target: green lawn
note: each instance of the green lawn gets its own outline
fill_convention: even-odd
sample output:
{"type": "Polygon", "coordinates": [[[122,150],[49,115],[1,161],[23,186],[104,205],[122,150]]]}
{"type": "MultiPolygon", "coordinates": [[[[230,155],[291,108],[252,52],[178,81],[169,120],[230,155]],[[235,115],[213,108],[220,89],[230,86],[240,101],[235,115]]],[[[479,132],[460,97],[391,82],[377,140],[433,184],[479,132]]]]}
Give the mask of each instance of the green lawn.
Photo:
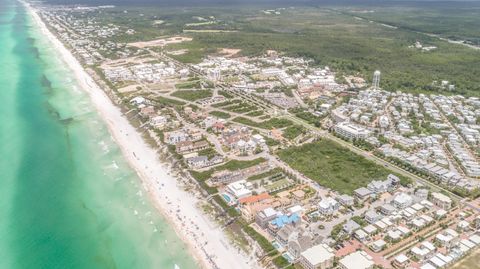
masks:
{"type": "Polygon", "coordinates": [[[172,99],[159,96],[157,97],[148,98],[154,101],[161,106],[181,106],[186,104],[184,102],[172,99]]]}
{"type": "Polygon", "coordinates": [[[265,129],[282,128],[289,126],[293,124],[290,120],[278,118],[273,118],[266,121],[260,122],[255,122],[247,118],[241,117],[237,117],[232,120],[232,121],[246,125],[248,125],[254,127],[265,129]]]}
{"type": "Polygon", "coordinates": [[[248,178],[247,180],[252,181],[261,179],[269,177],[283,173],[282,172],[282,170],[278,167],[277,167],[273,169],[260,174],[255,175],[248,178]]]}
{"type": "Polygon", "coordinates": [[[234,104],[240,103],[243,101],[236,99],[232,99],[234,100],[229,100],[222,102],[213,104],[210,106],[218,108],[223,107],[234,104]]]}
{"type": "Polygon", "coordinates": [[[324,139],[317,142],[307,144],[297,147],[291,147],[285,150],[281,150],[278,154],[281,159],[295,169],[324,186],[345,194],[352,194],[354,190],[360,187],[364,187],[371,181],[377,179],[385,179],[391,172],[383,167],[372,162],[358,155],[330,140],[324,139]]]}
{"type": "Polygon", "coordinates": [[[223,109],[229,111],[239,113],[245,113],[257,110],[257,107],[253,105],[251,105],[246,102],[243,102],[239,103],[223,107],[223,109]]]}
{"type": "Polygon", "coordinates": [[[212,92],[209,90],[181,90],[173,93],[170,95],[176,97],[190,101],[195,101],[201,99],[207,98],[212,96],[212,92]]]}
{"type": "Polygon", "coordinates": [[[180,89],[186,89],[199,88],[201,87],[200,82],[200,80],[191,80],[193,81],[188,81],[176,84],[175,83],[175,88],[180,89]]]}
{"type": "Polygon", "coordinates": [[[257,110],[255,111],[250,112],[244,115],[247,115],[245,116],[255,117],[263,115],[265,113],[261,110],[257,110]]]}
{"type": "Polygon", "coordinates": [[[228,113],[220,111],[212,111],[208,113],[211,115],[219,118],[226,119],[227,119],[231,117],[232,116],[228,113]]]}
{"type": "Polygon", "coordinates": [[[290,181],[288,179],[284,178],[285,179],[281,179],[277,181],[276,181],[270,185],[266,186],[265,189],[269,192],[277,190],[279,188],[286,187],[284,186],[291,185],[290,181]]]}
{"type": "Polygon", "coordinates": [[[287,139],[291,140],[295,138],[301,134],[306,132],[306,130],[303,126],[299,125],[288,126],[284,131],[283,129],[283,137],[287,139]]]}

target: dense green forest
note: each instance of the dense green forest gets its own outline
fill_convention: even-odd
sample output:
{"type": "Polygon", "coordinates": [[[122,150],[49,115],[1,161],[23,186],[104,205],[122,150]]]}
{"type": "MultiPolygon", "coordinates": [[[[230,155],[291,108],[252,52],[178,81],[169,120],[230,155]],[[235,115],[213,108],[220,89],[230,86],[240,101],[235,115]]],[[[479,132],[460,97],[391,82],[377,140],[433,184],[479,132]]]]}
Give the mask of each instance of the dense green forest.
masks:
{"type": "Polygon", "coordinates": [[[205,55],[215,53],[218,48],[241,48],[240,54],[248,56],[260,55],[270,48],[291,56],[314,58],[316,64],[330,66],[342,74],[356,74],[370,80],[374,70],[382,70],[381,87],[388,90],[400,90],[414,92],[437,92],[441,90],[432,86],[433,81],[447,80],[456,85],[455,93],[467,95],[478,95],[480,88],[480,50],[475,50],[462,45],[451,44],[436,37],[416,32],[421,31],[438,34],[447,37],[455,33],[457,37],[466,37],[473,39],[479,36],[480,22],[480,10],[476,8],[455,10],[454,7],[442,5],[435,9],[433,4],[425,7],[412,7],[404,6],[400,8],[384,7],[293,7],[278,9],[279,14],[265,14],[262,8],[254,6],[242,7],[233,9],[224,7],[198,8],[131,8],[125,13],[123,7],[107,10],[109,16],[98,15],[98,20],[136,29],[135,35],[117,37],[118,41],[150,40],[161,36],[178,34],[192,36],[194,41],[168,46],[166,50],[188,49],[187,53],[175,56],[179,61],[195,63],[200,61],[205,55]],[[428,52],[410,48],[417,40],[431,46],[438,48],[428,52]],[[380,23],[398,24],[399,28],[386,27],[380,23]]]}

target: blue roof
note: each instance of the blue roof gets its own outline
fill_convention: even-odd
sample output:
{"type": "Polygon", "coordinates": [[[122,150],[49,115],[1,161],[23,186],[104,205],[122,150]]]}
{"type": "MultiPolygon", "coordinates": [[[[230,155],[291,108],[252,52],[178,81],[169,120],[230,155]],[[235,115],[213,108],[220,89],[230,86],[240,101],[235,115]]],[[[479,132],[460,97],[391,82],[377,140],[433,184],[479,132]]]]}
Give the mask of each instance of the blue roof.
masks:
{"type": "Polygon", "coordinates": [[[277,227],[281,228],[287,224],[295,223],[299,221],[300,218],[298,214],[296,213],[293,214],[289,216],[287,215],[282,215],[276,218],[271,222],[272,224],[277,226],[277,227]]]}

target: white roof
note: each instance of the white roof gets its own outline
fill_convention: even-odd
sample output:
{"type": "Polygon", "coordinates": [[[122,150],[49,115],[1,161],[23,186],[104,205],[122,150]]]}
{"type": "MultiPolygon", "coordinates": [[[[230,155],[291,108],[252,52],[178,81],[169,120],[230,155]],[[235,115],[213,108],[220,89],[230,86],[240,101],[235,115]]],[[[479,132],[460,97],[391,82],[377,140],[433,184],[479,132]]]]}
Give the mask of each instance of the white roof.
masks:
{"type": "Polygon", "coordinates": [[[391,238],[395,240],[396,239],[400,238],[401,236],[401,234],[397,231],[389,230],[391,231],[388,231],[387,235],[391,238]]]}
{"type": "Polygon", "coordinates": [[[411,207],[416,210],[418,211],[423,209],[425,207],[419,203],[416,203],[411,206],[411,207]]]}
{"type": "Polygon", "coordinates": [[[434,237],[438,240],[444,242],[450,242],[453,238],[451,236],[442,234],[438,234],[434,237]]]}
{"type": "Polygon", "coordinates": [[[464,220],[462,220],[458,222],[458,226],[462,228],[466,228],[469,227],[470,224],[466,221],[464,220]]]}
{"type": "Polygon", "coordinates": [[[452,229],[450,228],[449,228],[445,230],[445,233],[451,235],[453,237],[457,237],[458,235],[458,233],[452,229]]]}
{"type": "Polygon", "coordinates": [[[405,211],[412,215],[416,214],[417,212],[418,211],[410,207],[407,208],[403,210],[405,210],[405,211]]]}
{"type": "Polygon", "coordinates": [[[374,223],[377,227],[378,227],[383,230],[384,229],[388,226],[383,222],[380,220],[374,223]]]}
{"type": "Polygon", "coordinates": [[[385,217],[382,219],[380,220],[388,226],[392,226],[393,224],[390,220],[390,218],[389,217],[385,217]]]}
{"type": "Polygon", "coordinates": [[[436,256],[437,257],[443,261],[448,264],[449,263],[453,261],[453,259],[450,255],[446,256],[445,255],[441,253],[437,253],[436,256]]]}
{"type": "Polygon", "coordinates": [[[469,239],[471,241],[477,245],[480,244],[480,236],[476,234],[474,234],[470,236],[469,239]]]}
{"type": "Polygon", "coordinates": [[[328,197],[326,198],[321,200],[318,205],[320,206],[318,207],[325,209],[329,209],[330,207],[334,207],[334,206],[339,203],[334,199],[330,197],[328,197]]]}
{"type": "Polygon", "coordinates": [[[425,225],[425,221],[423,219],[415,218],[417,219],[413,219],[411,223],[415,226],[419,227],[423,227],[425,225]]]}
{"type": "Polygon", "coordinates": [[[469,248],[471,248],[475,247],[475,244],[469,240],[465,239],[463,239],[462,238],[461,243],[469,248]]]}
{"type": "Polygon", "coordinates": [[[228,184],[227,186],[228,190],[237,198],[245,197],[246,196],[250,196],[252,192],[247,188],[248,184],[249,183],[245,180],[241,180],[228,184]]]}
{"type": "Polygon", "coordinates": [[[289,208],[288,211],[293,214],[293,213],[297,213],[303,211],[303,207],[299,205],[295,205],[295,206],[289,208]]]}
{"type": "Polygon", "coordinates": [[[424,256],[428,254],[429,252],[429,250],[425,248],[421,248],[414,246],[416,247],[413,247],[410,251],[415,254],[420,256],[424,256]]]}
{"type": "Polygon", "coordinates": [[[359,229],[355,231],[355,235],[359,238],[362,239],[360,238],[364,238],[369,235],[366,233],[365,232],[363,229],[359,229]]]}
{"type": "Polygon", "coordinates": [[[436,213],[437,216],[442,216],[448,213],[446,212],[448,211],[441,209],[439,209],[436,213]]]}
{"type": "Polygon", "coordinates": [[[436,267],[435,267],[429,263],[427,263],[423,265],[419,268],[422,269],[436,269],[436,267]]]}
{"type": "Polygon", "coordinates": [[[407,255],[401,254],[397,256],[396,255],[395,259],[397,262],[402,263],[406,262],[406,261],[410,259],[406,256],[407,255]]]}
{"type": "Polygon", "coordinates": [[[431,194],[432,198],[442,201],[442,202],[451,203],[451,199],[447,196],[441,193],[437,192],[432,192],[431,194]]]}
{"type": "Polygon", "coordinates": [[[305,259],[311,264],[315,266],[328,260],[333,258],[335,256],[332,249],[325,244],[320,244],[322,245],[317,245],[310,248],[301,253],[301,256],[305,259]]]}
{"type": "Polygon", "coordinates": [[[264,139],[263,138],[260,134],[256,134],[252,136],[254,138],[258,140],[264,139]]]}
{"type": "Polygon", "coordinates": [[[411,203],[412,199],[412,197],[406,193],[403,192],[399,194],[394,198],[395,203],[396,202],[402,204],[406,204],[411,203]]]}
{"type": "Polygon", "coordinates": [[[378,240],[374,242],[373,241],[373,245],[374,245],[379,248],[380,248],[386,245],[386,242],[382,239],[380,239],[378,240]]]}
{"type": "Polygon", "coordinates": [[[436,256],[433,257],[429,260],[431,263],[437,267],[442,267],[446,265],[446,263],[442,260],[436,256]]]}
{"type": "Polygon", "coordinates": [[[427,222],[429,223],[433,221],[433,218],[427,215],[424,214],[419,217],[421,218],[427,222]]]}
{"type": "Polygon", "coordinates": [[[410,231],[411,230],[407,228],[402,226],[398,226],[397,229],[399,231],[403,234],[408,234],[410,231]]]}
{"type": "Polygon", "coordinates": [[[429,241],[425,241],[420,244],[431,251],[435,250],[435,246],[430,242],[429,241]]]}
{"type": "Polygon", "coordinates": [[[275,215],[277,215],[278,212],[274,209],[271,207],[269,207],[265,209],[264,208],[263,213],[264,213],[266,217],[271,217],[275,215]]]}
{"type": "Polygon", "coordinates": [[[377,228],[374,226],[370,224],[366,226],[362,229],[365,230],[366,233],[371,234],[375,232],[376,230],[377,232],[377,228]]]}
{"type": "Polygon", "coordinates": [[[351,269],[367,269],[374,265],[374,262],[372,261],[372,257],[367,254],[366,252],[362,251],[359,251],[352,253],[342,258],[339,262],[344,268],[351,269]]]}
{"type": "Polygon", "coordinates": [[[422,200],[420,203],[425,206],[430,208],[431,207],[434,205],[429,201],[427,200],[422,200]]]}

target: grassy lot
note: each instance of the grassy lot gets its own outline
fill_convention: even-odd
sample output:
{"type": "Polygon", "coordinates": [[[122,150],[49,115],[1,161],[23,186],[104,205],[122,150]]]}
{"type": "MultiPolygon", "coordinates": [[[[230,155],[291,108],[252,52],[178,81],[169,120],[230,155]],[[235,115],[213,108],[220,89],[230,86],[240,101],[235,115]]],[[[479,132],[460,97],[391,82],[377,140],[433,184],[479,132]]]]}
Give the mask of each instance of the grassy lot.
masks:
{"type": "Polygon", "coordinates": [[[218,94],[224,96],[225,98],[232,99],[234,98],[234,96],[228,92],[224,90],[220,90],[219,89],[218,94]]]}
{"type": "Polygon", "coordinates": [[[290,109],[289,111],[299,118],[300,118],[312,125],[319,127],[320,125],[320,118],[311,113],[300,108],[290,109]]]}
{"type": "Polygon", "coordinates": [[[281,150],[278,154],[281,159],[295,169],[324,186],[345,194],[352,194],[354,190],[360,187],[364,187],[371,181],[377,179],[385,179],[387,175],[391,173],[387,169],[372,162],[329,140],[324,139],[317,142],[307,144],[297,147],[291,147],[285,150],[281,150]]]}
{"type": "Polygon", "coordinates": [[[177,97],[183,99],[190,101],[195,101],[201,99],[207,98],[212,96],[212,92],[209,90],[180,90],[182,91],[177,91],[172,93],[171,96],[177,97]]]}
{"type": "Polygon", "coordinates": [[[265,113],[261,110],[257,110],[255,111],[250,112],[244,115],[247,115],[245,116],[255,117],[263,115],[265,113]]]}
{"type": "Polygon", "coordinates": [[[284,188],[286,186],[291,185],[290,181],[288,179],[284,178],[276,181],[270,185],[266,186],[265,189],[269,192],[278,190],[280,188],[284,188]]]}
{"type": "Polygon", "coordinates": [[[223,107],[223,109],[229,111],[237,113],[245,113],[250,112],[257,109],[257,107],[253,105],[251,105],[246,102],[240,102],[242,103],[238,103],[231,105],[223,107]]]}
{"type": "Polygon", "coordinates": [[[275,266],[278,268],[283,268],[289,265],[290,264],[287,259],[280,255],[276,257],[271,261],[275,264],[275,266]]]}
{"type": "Polygon", "coordinates": [[[200,80],[194,80],[192,81],[188,81],[176,84],[175,83],[175,88],[180,89],[186,89],[199,88],[201,87],[200,82],[200,80]]]}
{"type": "Polygon", "coordinates": [[[230,100],[218,103],[213,104],[210,106],[218,108],[228,106],[233,104],[237,104],[242,102],[241,100],[235,99],[234,100],[230,100]]]}
{"type": "Polygon", "coordinates": [[[275,168],[270,170],[266,172],[249,177],[247,180],[252,181],[261,179],[265,178],[282,173],[282,170],[278,167],[275,168]]]}
{"type": "Polygon", "coordinates": [[[291,140],[295,138],[301,134],[306,132],[306,130],[303,126],[299,125],[288,126],[284,131],[283,129],[283,137],[287,139],[291,140]]]}
{"type": "Polygon", "coordinates": [[[232,116],[228,113],[220,111],[212,111],[208,113],[211,115],[219,118],[226,119],[227,119],[231,117],[232,116]]]}
{"type": "Polygon", "coordinates": [[[206,156],[210,159],[213,158],[213,157],[218,155],[218,153],[214,148],[210,147],[199,151],[198,150],[198,155],[203,156],[201,155],[206,156]]]}
{"type": "Polygon", "coordinates": [[[148,99],[150,99],[157,103],[158,105],[163,106],[181,106],[186,104],[184,102],[172,99],[159,96],[157,97],[152,97],[148,99]]]}
{"type": "Polygon", "coordinates": [[[237,117],[232,120],[232,121],[246,125],[248,125],[254,127],[265,129],[282,128],[289,126],[293,124],[290,120],[278,118],[273,118],[266,121],[260,122],[258,123],[251,120],[247,118],[241,117],[237,117]]]}

